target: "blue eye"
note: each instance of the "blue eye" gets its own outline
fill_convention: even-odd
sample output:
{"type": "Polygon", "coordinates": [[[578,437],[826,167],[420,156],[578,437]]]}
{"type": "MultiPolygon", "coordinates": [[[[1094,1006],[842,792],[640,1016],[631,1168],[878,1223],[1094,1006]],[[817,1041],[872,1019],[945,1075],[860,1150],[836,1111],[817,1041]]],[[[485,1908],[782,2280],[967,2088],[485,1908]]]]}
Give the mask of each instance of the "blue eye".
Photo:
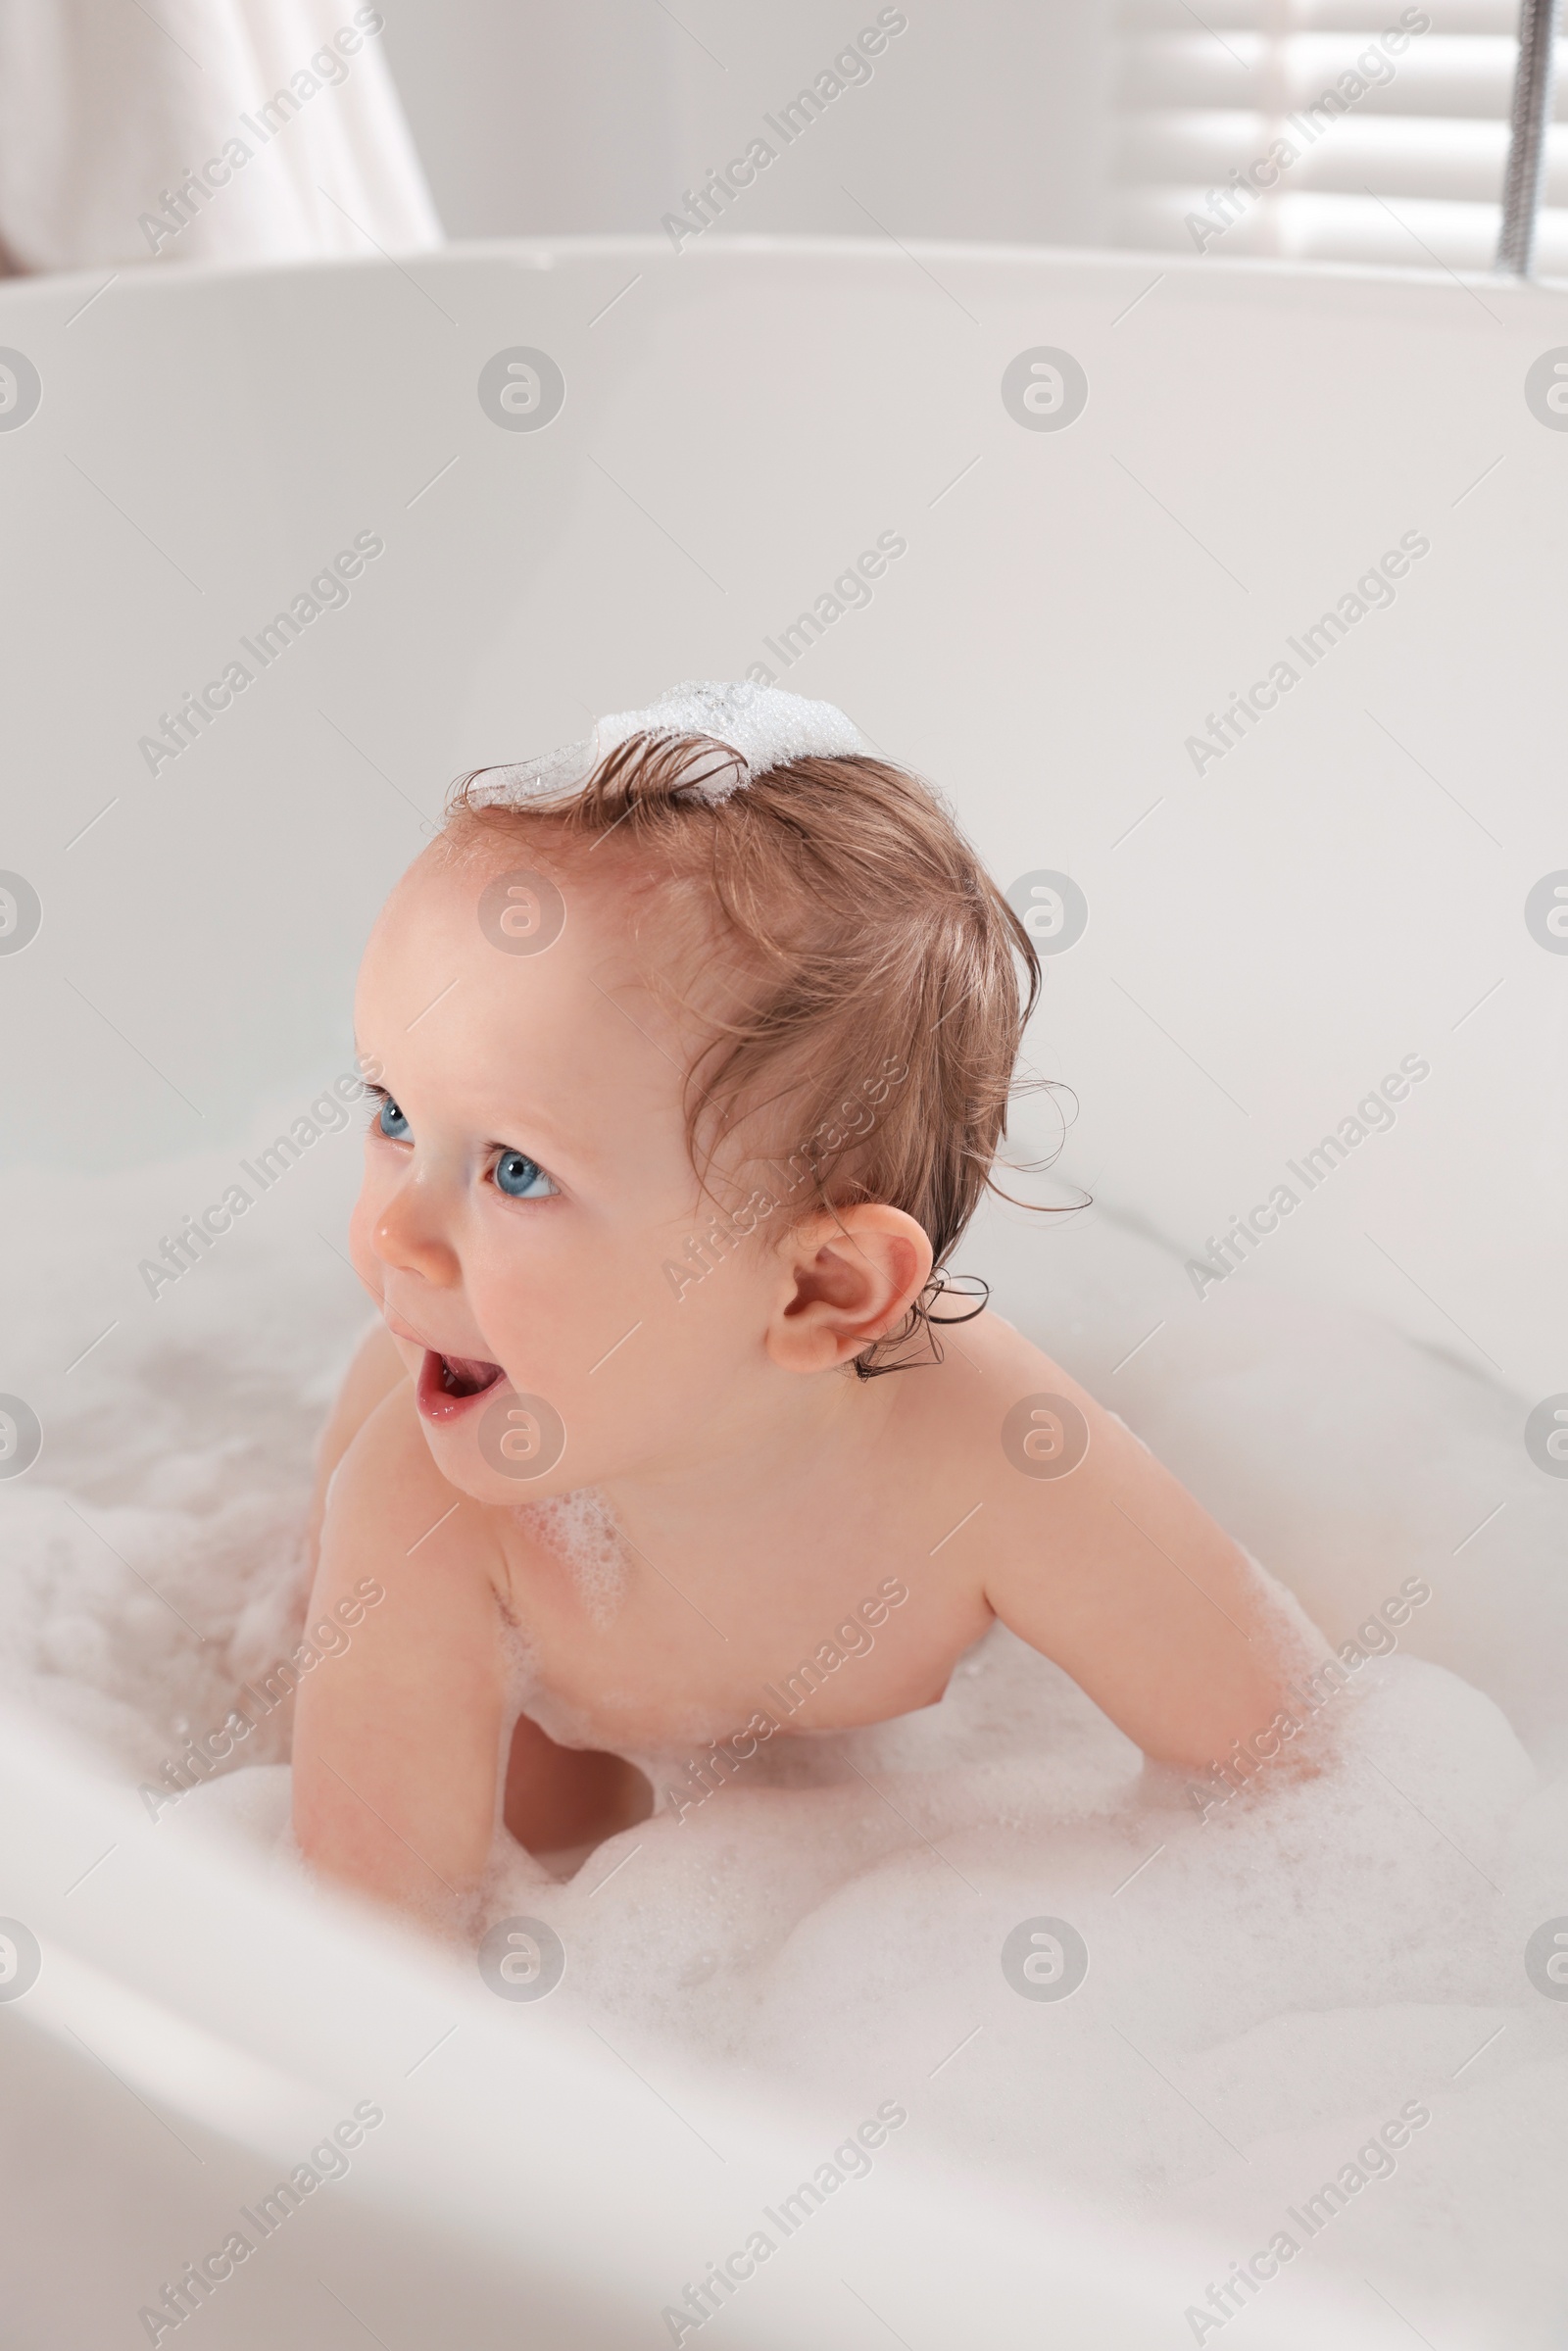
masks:
{"type": "Polygon", "coordinates": [[[409,1122],[399,1105],[388,1096],[383,1101],[374,1124],[377,1131],[390,1139],[408,1139],[410,1132],[409,1122]]]}
{"type": "Polygon", "coordinates": [[[496,1186],[506,1196],[518,1199],[541,1198],[554,1194],[556,1188],[538,1164],[520,1151],[503,1151],[494,1172],[496,1186]]]}

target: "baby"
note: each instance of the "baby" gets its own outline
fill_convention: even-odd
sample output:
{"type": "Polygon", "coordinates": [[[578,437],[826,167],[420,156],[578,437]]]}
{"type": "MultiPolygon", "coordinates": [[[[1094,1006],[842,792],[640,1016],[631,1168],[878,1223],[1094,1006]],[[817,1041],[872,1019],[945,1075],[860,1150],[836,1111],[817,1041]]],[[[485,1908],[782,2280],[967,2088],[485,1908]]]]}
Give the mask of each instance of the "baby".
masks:
{"type": "MultiPolygon", "coordinates": [[[[1283,1716],[1294,1632],[1250,1562],[1121,1422],[1000,1317],[961,1299],[942,1274],[991,1179],[1039,970],[1029,937],[929,789],[869,751],[839,710],[760,686],[694,686],[599,725],[591,743],[466,780],[438,836],[397,886],[368,946],[356,1004],[361,1066],[375,1073],[352,1257],[383,1319],[352,1364],[322,1445],[315,1616],[378,1584],[347,1649],[301,1686],[294,1756],[294,1830],[307,1860],[343,1885],[454,1935],[468,1930],[502,1831],[538,1856],[584,1848],[647,1814],[654,1758],[710,1747],[740,1762],[768,1740],[875,1723],[930,1705],[996,1618],[1063,1668],[1151,1759],[1201,1770],[1283,1716]]],[[[680,1814],[692,1782],[653,1800],[680,1814]]]]}

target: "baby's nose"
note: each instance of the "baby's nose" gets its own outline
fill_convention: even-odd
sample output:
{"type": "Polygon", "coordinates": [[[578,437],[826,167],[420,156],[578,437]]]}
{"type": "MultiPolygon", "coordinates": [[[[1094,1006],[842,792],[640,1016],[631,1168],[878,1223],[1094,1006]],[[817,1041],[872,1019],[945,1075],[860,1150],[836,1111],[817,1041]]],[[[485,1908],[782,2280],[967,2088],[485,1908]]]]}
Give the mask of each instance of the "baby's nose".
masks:
{"type": "Polygon", "coordinates": [[[433,1204],[421,1197],[420,1186],[413,1182],[401,1186],[372,1227],[371,1242],[376,1253],[390,1266],[413,1273],[438,1287],[454,1287],[461,1278],[459,1261],[434,1213],[433,1204]]]}

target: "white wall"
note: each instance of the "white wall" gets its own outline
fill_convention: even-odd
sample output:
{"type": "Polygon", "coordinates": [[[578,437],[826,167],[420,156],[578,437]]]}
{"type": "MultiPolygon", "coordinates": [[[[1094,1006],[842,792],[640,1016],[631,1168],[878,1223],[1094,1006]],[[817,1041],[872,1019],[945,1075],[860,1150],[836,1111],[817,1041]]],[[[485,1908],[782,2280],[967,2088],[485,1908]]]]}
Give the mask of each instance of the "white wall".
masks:
{"type": "MultiPolygon", "coordinates": [[[[449,236],[653,230],[705,168],[725,163],[876,17],[881,0],[793,0],[787,10],[717,0],[578,0],[568,9],[530,0],[384,0],[390,59],[449,236]]],[[[1111,20],[1108,0],[907,0],[907,26],[877,59],[872,80],[848,90],[764,172],[718,230],[876,235],[879,222],[897,236],[1081,244],[1102,242],[1106,209],[1102,192],[1111,20]]]]}

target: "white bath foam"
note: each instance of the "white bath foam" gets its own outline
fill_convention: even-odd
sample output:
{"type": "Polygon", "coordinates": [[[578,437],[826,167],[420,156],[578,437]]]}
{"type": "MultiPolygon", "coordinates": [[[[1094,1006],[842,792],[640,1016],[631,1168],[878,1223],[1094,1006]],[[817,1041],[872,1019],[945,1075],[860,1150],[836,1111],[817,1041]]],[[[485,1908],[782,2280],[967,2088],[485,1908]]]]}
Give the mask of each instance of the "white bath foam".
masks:
{"type": "Polygon", "coordinates": [[[600,720],[595,734],[601,753],[608,753],[640,732],[709,735],[738,750],[754,777],[796,759],[849,757],[866,754],[869,748],[851,720],[834,705],[747,681],[690,681],[670,688],[647,709],[617,713],[600,720]]]}
{"type": "Polygon", "coordinates": [[[938,1707],[923,1717],[930,1770],[878,1768],[874,1733],[834,1743],[848,1787],[725,1791],[681,1823],[650,1821],[600,1850],[571,1888],[497,1885],[496,1911],[549,1919],[569,1951],[570,1993],[638,2066],[657,2066],[662,2036],[675,2033],[760,2079],[781,2076],[830,2113],[894,2094],[946,2149],[1065,2194],[1089,2194],[1144,2219],[1199,2223],[1238,2257],[1266,2242],[1285,2203],[1317,2191],[1331,2149],[1338,2165],[1410,2099],[1453,2120],[1400,2160],[1398,2190],[1311,2247],[1315,2263],[1370,2264],[1395,2298],[1471,2293],[1505,2201],[1518,2291],[1505,2305],[1518,2342],[1553,2308],[1549,2257],[1520,2223],[1505,2162],[1455,2222],[1449,2195],[1478,2099],[1495,2110],[1494,2136],[1550,2180],[1532,2203],[1562,2197],[1564,2162],[1543,2139],[1540,2067],[1562,2037],[1519,1964],[1535,1912],[1513,1895],[1502,1827],[1520,1816],[1535,1774],[1494,1706],[1438,1668],[1398,1660],[1347,1699],[1340,1771],[1204,1822],[1168,1787],[1142,1788],[1126,1744],[1054,1670],[994,1634],[1007,1680],[1033,1679],[1051,1762],[953,1763],[971,1734],[938,1707]],[[1028,1918],[1067,1920],[1089,1946],[1088,1979],[1061,2004],[1020,1998],[1000,1968],[1004,1938],[1028,1918]],[[1500,2079],[1489,2039],[1501,2024],[1517,2037],[1500,2079]]]}
{"type": "Polygon", "coordinates": [[[513,1514],[526,1531],[564,1562],[592,1622],[601,1627],[612,1621],[628,1573],[627,1554],[607,1497],[596,1489],[585,1489],[539,1502],[515,1506],[513,1514]]]}
{"type": "MultiPolygon", "coordinates": [[[[1080,2019],[1103,2000],[1164,2047],[1221,2039],[1294,2007],[1353,2006],[1368,1984],[1420,1982],[1430,1999],[1489,1998],[1495,1987],[1494,1895],[1484,1868],[1535,1776],[1494,1707],[1451,1678],[1415,1662],[1380,1669],[1383,1687],[1347,1698],[1340,1769],[1203,1820],[1166,1774],[1144,1783],[1134,1751],[1055,1670],[1000,1631],[987,1640],[1026,1670],[1036,1707],[1059,1717],[1038,1753],[961,1764],[949,1751],[968,1743],[959,1701],[926,1711],[926,1768],[880,1766],[873,1732],[809,1746],[813,1786],[725,1788],[680,1821],[655,1818],[607,1845],[551,1911],[595,1994],[633,2018],[654,2008],[735,2050],[795,2043],[803,2002],[829,2074],[870,2041],[892,1996],[903,2024],[928,2002],[939,2040],[956,1984],[1012,2016],[998,1955],[1004,1935],[1032,1910],[1068,1919],[1091,1945],[1091,1982],[1069,2011],[1080,2019]],[[706,2019],[666,1998],[685,1962],[688,1931],[698,1925],[716,1967],[706,2019]],[[1383,1788],[1379,1763],[1396,1754],[1407,1800],[1383,1788]],[[717,1971],[756,1979],[739,1999],[717,1971]],[[844,1963],[877,1956],[863,1983],[844,1963]]],[[[513,1891],[501,1877],[490,1907],[504,1911],[513,1891]]]]}
{"type": "MultiPolygon", "coordinates": [[[[587,2016],[639,2066],[677,2040],[808,2099],[830,2120],[902,2096],[928,2142],[1039,2194],[1060,2188],[1197,2229],[1215,2252],[1198,2295],[1411,2098],[1434,2120],[1300,2255],[1322,2269],[1368,2277],[1442,2349],[1444,2306],[1488,2305],[1468,2338],[1528,2350],[1554,2340],[1557,2286],[1546,2277],[1545,2215],[1560,2211],[1566,2166],[1544,2126],[1554,2110],[1568,2007],[1540,1997],[1521,1967],[1527,1934],[1568,1907],[1568,1788],[1537,1779],[1494,1699],[1420,1657],[1446,1594],[1436,1595],[1325,1709],[1342,1748],[1332,1774],[1200,1815],[1179,1785],[1142,1760],[1063,1675],[1001,1632],[961,1662],[940,1706],[847,1738],[784,1742],[685,1819],[655,1818],[603,1847],[562,1887],[519,1855],[490,1887],[490,1914],[549,1918],[569,1953],[551,2014],[587,2016]],[[1024,1999],[1002,1974],[1004,1936],[1032,1918],[1065,1919],[1086,1940],[1090,1973],[1065,2001],[1024,1999]]],[[[145,1781],[292,1648],[303,1614],[299,1535],[313,1438],[365,1315],[352,1282],[322,1284],[327,1208],[280,1200],[44,1392],[45,1453],[26,1479],[0,1487],[4,1681],[145,1781]]],[[[1175,1365],[1145,1348],[1135,1394],[1107,1373],[1162,1259],[1103,1222],[1093,1249],[1054,1258],[1048,1308],[1001,1299],[1214,1500],[1228,1478],[1236,1531],[1291,1577],[1339,1640],[1412,1568],[1435,1570],[1430,1489],[1375,1494],[1378,1468],[1412,1430],[1448,1502],[1496,1479],[1504,1420],[1467,1376],[1391,1335],[1286,1303],[1272,1344],[1264,1316],[1201,1323],[1175,1365]],[[1305,1463],[1279,1444],[1275,1410],[1320,1411],[1313,1384],[1333,1361],[1379,1443],[1305,1463]]],[[[110,1318],[102,1283],[203,1193],[201,1170],[12,1191],[12,1365],[63,1366],[110,1318]]],[[[277,1707],[229,1760],[265,1762],[178,1799],[158,1832],[275,1840],[285,1813],[287,1707],[277,1707]]],[[[1540,1519],[1507,1572],[1513,1632],[1478,1643],[1488,1684],[1529,1713],[1546,1679],[1527,1647],[1556,1602],[1554,1549],[1540,1519]]],[[[1481,1589],[1459,1567],[1445,1640],[1457,1650],[1483,1619],[1481,1589]]]]}
{"type": "Polygon", "coordinates": [[[598,764],[635,736],[692,737],[705,745],[689,760],[685,790],[715,805],[781,764],[806,758],[834,759],[869,754],[869,746],[844,712],[832,705],[749,681],[689,681],[666,690],[651,707],[601,716],[591,737],[516,762],[481,771],[468,795],[474,805],[524,804],[536,795],[571,791],[585,782],[598,764]]]}
{"type": "MultiPolygon", "coordinates": [[[[188,1738],[219,1730],[247,1681],[260,1687],[299,1644],[306,1598],[302,1530],[317,1437],[368,1311],[362,1291],[319,1226],[340,1234],[359,1165],[348,1131],[326,1137],[192,1267],[151,1298],[138,1268],[184,1213],[219,1199],[237,1171],[234,1151],[99,1180],[67,1173],[8,1173],[0,1187],[0,1270],[8,1302],[5,1383],[39,1414],[44,1448],[25,1477],[0,1484],[0,1694],[58,1716],[113,1755],[138,1780],[166,1788],[164,1765],[178,1764],[188,1738]]],[[[273,1761],[288,1754],[288,1704],[264,1712],[232,1759],[273,1761]]],[[[261,1133],[288,1129],[297,1102],[257,1122],[261,1133]]]]}

